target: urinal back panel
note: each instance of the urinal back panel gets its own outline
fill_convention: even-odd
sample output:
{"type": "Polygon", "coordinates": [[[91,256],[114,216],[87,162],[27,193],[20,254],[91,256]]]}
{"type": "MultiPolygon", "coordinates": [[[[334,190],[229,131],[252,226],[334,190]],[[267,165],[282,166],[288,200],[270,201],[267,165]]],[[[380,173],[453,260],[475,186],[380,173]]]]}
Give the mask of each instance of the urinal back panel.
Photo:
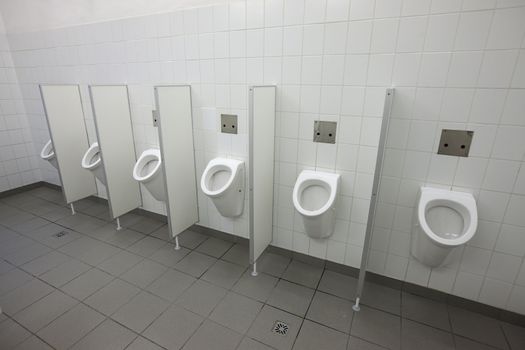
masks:
{"type": "Polygon", "coordinates": [[[250,262],[254,263],[272,240],[273,234],[273,211],[274,155],[275,121],[275,102],[276,90],[275,86],[258,86],[250,88],[250,118],[249,123],[250,137],[250,158],[249,162],[250,190],[250,262]]]}
{"type": "Polygon", "coordinates": [[[159,118],[159,132],[164,175],[167,194],[168,221],[171,235],[173,237],[179,234],[198,221],[197,191],[193,136],[193,130],[190,86],[157,86],[155,90],[156,101],[159,118]]]}
{"type": "Polygon", "coordinates": [[[136,157],[128,95],[127,86],[123,85],[115,85],[113,86],[90,86],[91,99],[95,120],[98,141],[101,151],[101,156],[106,177],[108,198],[112,217],[116,218],[140,206],[142,201],[139,184],[133,177],[133,168],[136,161],[136,157]]]}
{"type": "Polygon", "coordinates": [[[84,120],[81,97],[78,85],[41,85],[40,89],[50,133],[55,153],[64,195],[67,203],[71,203],[94,194],[97,192],[94,176],[90,171],[82,168],[81,163],[82,157],[89,147],[88,138],[84,120]]]}

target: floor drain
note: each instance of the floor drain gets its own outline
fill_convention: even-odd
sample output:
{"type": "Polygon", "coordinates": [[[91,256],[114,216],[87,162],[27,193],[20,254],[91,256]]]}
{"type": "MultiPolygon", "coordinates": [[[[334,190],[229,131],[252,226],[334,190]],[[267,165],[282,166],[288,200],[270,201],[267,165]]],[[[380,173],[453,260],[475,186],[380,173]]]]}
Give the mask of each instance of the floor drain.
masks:
{"type": "Polygon", "coordinates": [[[61,231],[53,235],[54,236],[58,238],[60,238],[68,234],[70,232],[66,231],[61,231]]]}
{"type": "Polygon", "coordinates": [[[281,335],[286,335],[289,329],[289,326],[285,323],[281,321],[276,321],[272,329],[273,332],[278,334],[281,335]]]}

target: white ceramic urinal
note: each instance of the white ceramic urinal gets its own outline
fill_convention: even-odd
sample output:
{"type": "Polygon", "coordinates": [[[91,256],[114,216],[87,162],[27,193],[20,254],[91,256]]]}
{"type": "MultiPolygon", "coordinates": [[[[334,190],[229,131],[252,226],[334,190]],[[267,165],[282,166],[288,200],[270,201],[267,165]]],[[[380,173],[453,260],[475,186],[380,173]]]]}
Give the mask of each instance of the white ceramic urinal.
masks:
{"type": "Polygon", "coordinates": [[[164,176],[161,165],[162,164],[160,150],[158,149],[147,149],[141,154],[134,167],[133,174],[134,179],[142,183],[153,196],[155,198],[160,201],[166,201],[166,191],[164,179],[164,176]]]}
{"type": "Polygon", "coordinates": [[[436,267],[447,263],[447,258],[454,249],[468,242],[474,235],[477,229],[478,219],[476,201],[472,194],[427,187],[421,187],[416,208],[415,207],[414,224],[412,230],[411,254],[422,263],[431,267],[436,267]]]}
{"type": "Polygon", "coordinates": [[[244,162],[239,160],[220,158],[215,158],[210,161],[205,169],[201,179],[201,188],[205,195],[211,198],[214,204],[221,215],[227,217],[236,217],[242,215],[244,204],[244,162]]]}
{"type": "Polygon", "coordinates": [[[293,191],[293,203],[296,210],[301,214],[306,232],[310,237],[318,239],[328,237],[333,233],[335,225],[335,205],[340,179],[339,174],[303,170],[297,178],[293,191]]]}
{"type": "Polygon", "coordinates": [[[42,149],[40,154],[41,158],[47,161],[54,167],[58,170],[58,164],[55,153],[54,152],[54,148],[51,140],[49,140],[44,146],[42,149]]]}
{"type": "Polygon", "coordinates": [[[106,180],[104,171],[99,147],[98,142],[94,142],[89,148],[84,155],[81,162],[83,168],[89,170],[93,173],[95,177],[105,185],[106,185],[106,180]]]}

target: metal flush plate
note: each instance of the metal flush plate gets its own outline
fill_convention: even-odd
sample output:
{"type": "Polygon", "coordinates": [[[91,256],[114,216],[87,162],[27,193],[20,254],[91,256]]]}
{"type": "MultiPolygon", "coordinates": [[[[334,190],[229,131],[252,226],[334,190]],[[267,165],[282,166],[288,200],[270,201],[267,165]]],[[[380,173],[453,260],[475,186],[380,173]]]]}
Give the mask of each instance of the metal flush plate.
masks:
{"type": "Polygon", "coordinates": [[[223,114],[221,114],[221,132],[224,133],[237,134],[238,125],[237,124],[237,115],[223,114]]]}
{"type": "Polygon", "coordinates": [[[443,129],[441,135],[438,152],[438,154],[456,156],[464,157],[468,157],[469,151],[471,144],[474,132],[473,131],[459,130],[443,129]]]}
{"type": "Polygon", "coordinates": [[[158,111],[154,110],[152,110],[152,116],[153,122],[153,126],[157,127],[158,125],[159,120],[159,116],[158,111]]]}
{"type": "Polygon", "coordinates": [[[321,121],[314,121],[314,126],[313,141],[316,142],[335,144],[336,131],[337,127],[337,122],[321,121]]]}

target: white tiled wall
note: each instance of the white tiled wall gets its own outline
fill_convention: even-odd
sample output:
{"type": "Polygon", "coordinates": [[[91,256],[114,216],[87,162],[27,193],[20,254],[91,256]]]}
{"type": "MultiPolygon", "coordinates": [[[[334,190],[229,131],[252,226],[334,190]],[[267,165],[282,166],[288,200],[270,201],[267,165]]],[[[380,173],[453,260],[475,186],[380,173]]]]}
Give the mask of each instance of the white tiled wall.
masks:
{"type": "MultiPolygon", "coordinates": [[[[151,122],[154,84],[192,84],[197,168],[201,173],[209,159],[218,155],[247,159],[247,91],[252,84],[277,84],[278,90],[276,154],[274,245],[353,266],[359,265],[367,215],[384,98],[385,87],[396,86],[396,93],[370,264],[373,271],[519,312],[525,313],[525,269],[522,265],[525,232],[523,219],[525,186],[523,163],[525,150],[524,92],[525,84],[525,1],[517,0],[248,0],[170,13],[24,34],[12,34],[9,38],[29,118],[38,150],[48,137],[36,83],[80,83],[86,100],[86,84],[125,83],[129,85],[137,151],[157,144],[157,136],[151,122]],[[473,191],[479,199],[481,224],[479,232],[468,248],[459,253],[456,265],[432,271],[412,261],[408,254],[409,228],[417,188],[422,183],[473,191]],[[336,233],[325,241],[312,240],[305,235],[300,218],[293,208],[291,195],[296,175],[303,169],[334,171],[342,174],[342,187],[338,205],[336,233]],[[442,157],[435,154],[439,130],[446,127],[475,130],[474,144],[469,158],[442,157]],[[312,143],[313,120],[338,121],[336,145],[312,143]],[[218,117],[221,112],[239,114],[239,135],[220,135],[218,117]]],[[[199,195],[201,224],[243,236],[247,233],[246,215],[236,220],[222,219],[209,200],[199,195]]],[[[162,213],[163,207],[145,194],[145,208],[162,213]]],[[[56,174],[42,163],[44,179],[57,181],[56,174]]],[[[89,105],[85,103],[88,130],[93,136],[89,105]]]]}
{"type": "Polygon", "coordinates": [[[6,35],[2,33],[3,29],[3,25],[0,20],[0,192],[18,187],[38,181],[40,178],[39,165],[36,157],[29,124],[25,114],[24,105],[12,59],[8,41],[6,35]]]}

